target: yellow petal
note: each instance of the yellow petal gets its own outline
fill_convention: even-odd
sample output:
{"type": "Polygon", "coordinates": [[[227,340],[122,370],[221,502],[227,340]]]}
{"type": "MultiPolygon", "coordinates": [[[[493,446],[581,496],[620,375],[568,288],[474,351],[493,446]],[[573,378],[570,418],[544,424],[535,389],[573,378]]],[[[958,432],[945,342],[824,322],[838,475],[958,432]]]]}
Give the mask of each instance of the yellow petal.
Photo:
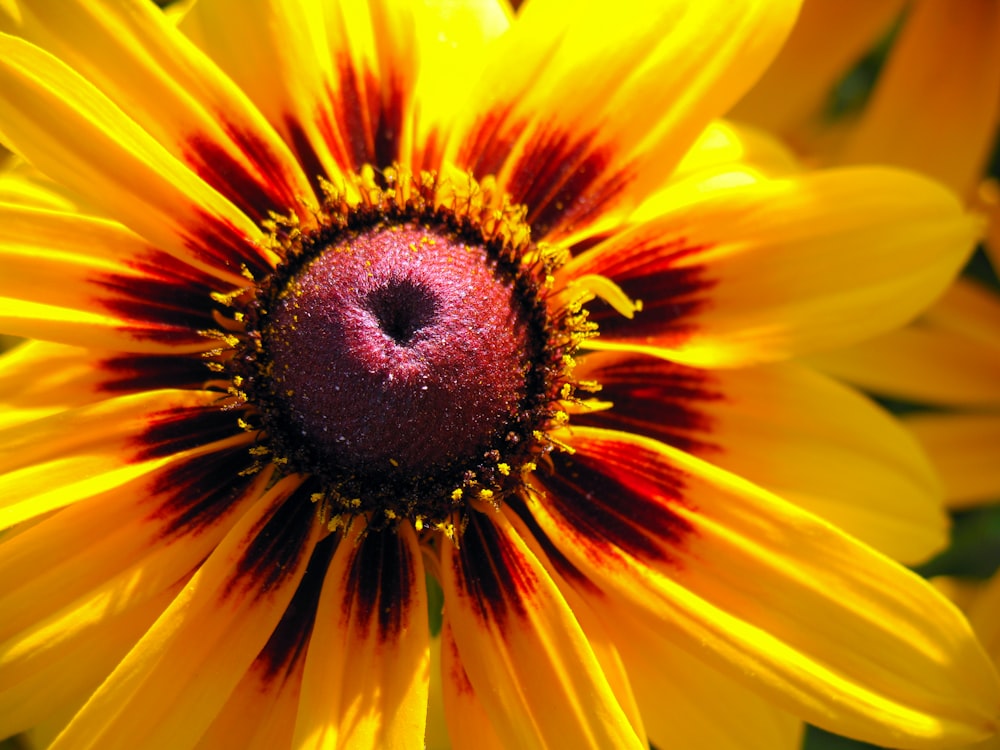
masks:
{"type": "Polygon", "coordinates": [[[666,446],[638,436],[579,427],[561,437],[576,451],[570,459],[553,453],[554,473],[537,477],[546,492],[530,507],[540,526],[580,572],[663,636],[802,719],[865,741],[905,748],[943,747],[981,739],[996,731],[1000,705],[1000,680],[961,615],[926,582],[825,523],[745,481],[666,446]]]}
{"type": "Polygon", "coordinates": [[[455,642],[449,617],[446,612],[443,621],[440,641],[444,718],[447,723],[449,743],[443,745],[441,749],[470,750],[481,748],[485,750],[502,750],[506,747],[497,734],[462,664],[461,655],[455,642]]]}
{"type": "Polygon", "coordinates": [[[94,352],[83,348],[30,340],[5,353],[0,362],[0,429],[41,419],[62,411],[105,399],[114,394],[163,389],[200,390],[212,376],[201,356],[196,354],[191,357],[164,355],[149,356],[94,352]]]}
{"type": "Polygon", "coordinates": [[[240,272],[245,264],[254,273],[270,269],[274,259],[258,243],[262,240],[259,229],[239,210],[174,157],[92,85],[59,60],[20,39],[0,34],[0,137],[43,172],[72,189],[170,255],[240,286],[246,283],[240,272]]]}
{"type": "Polygon", "coordinates": [[[799,161],[785,145],[767,132],[739,123],[718,120],[708,125],[684,156],[670,177],[670,181],[674,182],[695,175],[720,171],[720,167],[748,167],[770,177],[780,177],[799,172],[801,168],[799,161]]]}
{"type": "Polygon", "coordinates": [[[195,454],[234,444],[247,444],[252,438],[237,427],[234,415],[223,415],[214,408],[218,393],[191,391],[159,391],[111,399],[59,413],[34,422],[8,427],[0,433],[0,529],[125,484],[154,471],[174,455],[190,449],[195,454]],[[170,425],[165,436],[160,433],[164,422],[170,425]]]}
{"type": "Polygon", "coordinates": [[[798,750],[801,746],[804,725],[801,720],[781,709],[744,685],[718,672],[677,646],[670,643],[656,630],[641,627],[618,608],[605,613],[624,659],[654,745],[658,747],[707,748],[714,750],[745,750],[750,742],[769,750],[798,750]]]}
{"type": "Polygon", "coordinates": [[[445,602],[462,664],[499,737],[507,747],[539,748],[560,745],[577,748],[638,748],[643,747],[619,705],[582,630],[543,566],[500,514],[474,515],[462,537],[460,548],[444,544],[442,565],[445,602]]]}
{"type": "Polygon", "coordinates": [[[289,603],[319,535],[321,525],[314,522],[314,509],[307,496],[293,494],[301,480],[289,478],[278,483],[243,516],[159,619],[96,692],[52,745],[53,750],[69,748],[174,748],[192,745],[210,724],[266,642],[289,603]]]}
{"type": "Polygon", "coordinates": [[[93,356],[85,349],[46,342],[28,341],[4,353],[0,360],[0,429],[40,419],[63,410],[82,405],[105,397],[98,384],[104,380],[104,373],[94,365],[93,356]]]}
{"type": "Polygon", "coordinates": [[[268,218],[269,211],[285,214],[295,211],[307,220],[310,216],[299,199],[314,200],[312,190],[294,157],[240,90],[191,44],[153,4],[133,0],[104,4],[93,0],[68,0],[57,5],[36,0],[20,0],[16,18],[0,10],[0,31],[16,35],[56,56],[85,77],[176,158],[188,164],[212,186],[257,221],[268,218]]]}
{"type": "Polygon", "coordinates": [[[966,214],[955,197],[940,186],[914,174],[894,170],[857,168],[810,173],[797,178],[764,181],[703,196],[658,196],[663,211],[632,230],[620,234],[577,256],[559,271],[562,280],[589,273],[609,276],[630,298],[642,301],[644,310],[631,321],[593,305],[591,317],[601,328],[601,336],[587,344],[599,348],[639,348],[680,362],[705,366],[732,366],[767,361],[845,345],[898,326],[912,318],[942,292],[972,250],[979,223],[966,214]]]}
{"type": "Polygon", "coordinates": [[[196,750],[213,750],[230,747],[246,750],[272,750],[279,747],[291,747],[300,698],[307,646],[314,629],[320,637],[327,633],[326,624],[316,620],[322,586],[337,540],[331,535],[316,546],[291,601],[267,642],[209,727],[197,742],[196,750]]]}
{"type": "Polygon", "coordinates": [[[980,587],[965,605],[965,610],[977,635],[996,664],[1000,664],[1000,576],[994,575],[990,580],[980,587]]]}
{"type": "Polygon", "coordinates": [[[948,544],[948,523],[943,507],[943,492],[932,467],[911,436],[898,423],[860,394],[805,368],[787,363],[729,370],[702,370],[640,355],[621,353],[598,353],[581,359],[579,377],[601,382],[600,399],[614,403],[611,409],[574,416],[573,423],[623,430],[654,438],[700,457],[784,497],[891,556],[907,563],[921,562],[948,544]]]}
{"type": "Polygon", "coordinates": [[[657,188],[704,127],[742,94],[775,54],[793,20],[799,2],[695,2],[654,0],[630,7],[627,13],[605,2],[576,3],[571,14],[556,0],[537,0],[523,7],[510,31],[490,47],[486,69],[458,125],[452,131],[445,157],[481,178],[494,173],[515,203],[525,203],[536,236],[565,235],[616,205],[627,204],[657,188]]]}
{"type": "Polygon", "coordinates": [[[410,526],[363,533],[359,521],[338,542],[326,576],[316,616],[319,625],[309,643],[292,747],[317,750],[340,747],[420,747],[424,736],[429,678],[429,640],[425,581],[416,534],[410,526]]]}
{"type": "Polygon", "coordinates": [[[283,685],[277,687],[273,681],[262,677],[258,669],[251,669],[236,688],[220,713],[194,746],[195,750],[215,750],[226,747],[234,747],[243,750],[271,750],[277,747],[288,747],[291,741],[299,695],[298,684],[302,676],[300,666],[283,685]]]}
{"type": "Polygon", "coordinates": [[[109,596],[94,599],[70,610],[66,617],[42,623],[21,634],[18,643],[0,645],[0,734],[6,737],[27,730],[61,712],[64,707],[77,707],[96,688],[161,613],[182,587],[178,583],[123,611],[119,605],[117,612],[108,612],[109,596]],[[21,661],[19,673],[15,674],[11,664],[16,661],[21,661]]]}
{"type": "Polygon", "coordinates": [[[0,298],[5,298],[2,315],[10,322],[9,330],[36,337],[53,336],[62,342],[126,351],[135,350],[178,352],[186,350],[205,351],[218,345],[201,332],[218,328],[211,293],[218,284],[212,277],[198,274],[195,270],[152,248],[120,224],[74,213],[0,204],[0,263],[9,272],[0,279],[0,298]],[[31,311],[37,311],[42,320],[31,320],[31,311]],[[51,283],[54,273],[61,279],[58,285],[51,283]]]}
{"type": "Polygon", "coordinates": [[[336,146],[322,130],[320,115],[326,105],[325,99],[335,79],[321,4],[316,2],[273,2],[269,0],[209,0],[195,3],[179,26],[254,103],[270,124],[291,147],[312,181],[320,174],[333,178],[344,167],[338,163],[336,146]]]}
{"type": "Polygon", "coordinates": [[[91,497],[45,518],[0,546],[0,570],[8,584],[0,597],[6,616],[0,626],[0,640],[13,639],[17,633],[66,609],[74,609],[83,599],[102,600],[100,610],[111,614],[158,592],[190,572],[210,552],[247,506],[261,495],[269,477],[267,471],[254,478],[241,477],[220,479],[211,470],[238,470],[249,462],[231,452],[222,451],[199,457],[181,457],[151,475],[91,497]]]}
{"type": "Polygon", "coordinates": [[[854,346],[811,356],[809,361],[824,372],[878,395],[912,402],[951,406],[1000,406],[1000,347],[986,346],[982,343],[940,328],[916,324],[854,346]]]}
{"type": "Polygon", "coordinates": [[[979,282],[967,277],[960,277],[948,289],[934,306],[929,309],[921,319],[930,326],[955,333],[972,341],[976,341],[989,347],[1000,357],[1000,296],[994,290],[979,282]]]}
{"type": "Polygon", "coordinates": [[[522,502],[511,500],[505,506],[505,515],[521,538],[549,573],[580,626],[619,704],[628,718],[635,733],[644,744],[648,744],[644,722],[632,690],[630,679],[611,628],[606,626],[599,615],[606,603],[602,597],[593,597],[594,591],[585,586],[578,589],[560,575],[563,558],[553,559],[551,554],[558,554],[555,548],[545,540],[533,518],[522,502]]]}
{"type": "Polygon", "coordinates": [[[75,200],[62,188],[46,178],[38,171],[22,160],[12,156],[12,163],[0,170],[0,202],[29,207],[45,208],[53,210],[72,211],[76,206],[75,200]]]}

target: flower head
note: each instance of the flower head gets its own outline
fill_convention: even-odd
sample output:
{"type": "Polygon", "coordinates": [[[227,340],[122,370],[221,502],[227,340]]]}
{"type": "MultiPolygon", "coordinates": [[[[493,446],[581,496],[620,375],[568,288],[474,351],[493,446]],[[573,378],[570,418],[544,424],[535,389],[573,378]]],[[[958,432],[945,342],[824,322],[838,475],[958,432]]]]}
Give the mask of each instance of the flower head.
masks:
{"type": "Polygon", "coordinates": [[[785,359],[864,338],[906,322],[938,293],[966,257],[977,227],[945,188],[907,173],[870,168],[788,176],[791,161],[767,140],[715,121],[767,66],[793,20],[796,2],[651,2],[625,16],[607,4],[529,3],[514,22],[494,3],[201,1],[178,28],[143,1],[4,4],[0,42],[0,138],[27,162],[2,180],[0,325],[37,341],[14,350],[0,365],[8,407],[0,424],[1,611],[0,735],[67,714],[53,747],[422,746],[432,654],[427,601],[443,592],[439,671],[449,735],[454,745],[636,747],[659,743],[739,747],[749,730],[770,748],[795,744],[802,718],[877,742],[927,748],[990,734],[999,702],[996,676],[959,615],[918,578],[827,522],[832,519],[900,558],[918,558],[941,543],[933,477],[907,436],[866,400],[785,359]]]}

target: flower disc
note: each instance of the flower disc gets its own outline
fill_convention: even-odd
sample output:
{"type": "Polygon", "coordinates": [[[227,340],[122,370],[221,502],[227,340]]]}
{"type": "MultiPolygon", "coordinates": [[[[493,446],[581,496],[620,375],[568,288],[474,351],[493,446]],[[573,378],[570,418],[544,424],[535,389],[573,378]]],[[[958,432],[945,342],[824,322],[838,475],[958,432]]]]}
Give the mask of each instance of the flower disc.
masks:
{"type": "Polygon", "coordinates": [[[283,430],[300,436],[327,467],[368,477],[397,471],[403,477],[417,477],[474,458],[488,448],[497,432],[514,421],[525,396],[529,346],[528,326],[511,278],[506,278],[483,246],[462,240],[445,229],[406,224],[378,227],[345,236],[326,248],[294,274],[270,311],[263,342],[270,359],[270,379],[274,397],[288,423],[283,430]]]}

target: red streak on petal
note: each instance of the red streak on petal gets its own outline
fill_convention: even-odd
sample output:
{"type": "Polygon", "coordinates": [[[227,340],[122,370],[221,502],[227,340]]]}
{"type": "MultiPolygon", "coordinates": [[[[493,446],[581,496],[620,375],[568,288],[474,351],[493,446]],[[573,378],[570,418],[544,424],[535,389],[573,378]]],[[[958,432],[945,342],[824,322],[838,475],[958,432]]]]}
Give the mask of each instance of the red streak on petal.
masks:
{"type": "Polygon", "coordinates": [[[442,659],[442,663],[448,663],[449,657],[451,667],[448,671],[456,694],[475,696],[475,690],[461,660],[461,654],[449,628],[442,632],[442,655],[444,650],[448,650],[447,658],[442,659]]]}
{"type": "Polygon", "coordinates": [[[467,166],[478,180],[498,173],[508,158],[524,127],[523,121],[510,124],[512,105],[481,114],[466,137],[457,158],[459,164],[467,166]]]}
{"type": "Polygon", "coordinates": [[[235,565],[231,577],[224,586],[223,597],[247,596],[255,600],[266,598],[271,591],[283,585],[294,572],[306,550],[312,528],[316,521],[316,508],[309,498],[317,489],[317,485],[306,481],[288,497],[281,501],[249,532],[252,539],[235,565]]]}
{"type": "Polygon", "coordinates": [[[252,273],[255,278],[263,278],[272,268],[262,250],[226,220],[201,212],[200,220],[193,226],[188,228],[189,234],[185,244],[195,258],[206,265],[240,275],[244,267],[252,273]]]}
{"type": "Polygon", "coordinates": [[[614,152],[607,146],[599,146],[595,134],[583,136],[559,131],[541,131],[532,137],[527,147],[520,155],[508,182],[508,190],[515,201],[528,206],[528,220],[536,237],[542,237],[555,228],[565,232],[595,219],[612,203],[619,199],[621,192],[633,178],[629,170],[620,166],[612,169],[614,152]]]}
{"type": "Polygon", "coordinates": [[[487,517],[479,513],[472,513],[458,551],[453,560],[456,578],[469,595],[469,605],[479,618],[502,628],[509,617],[525,617],[538,586],[538,577],[531,561],[506,538],[487,517]]]}
{"type": "Polygon", "coordinates": [[[217,327],[212,312],[221,307],[210,298],[211,288],[189,281],[173,278],[169,274],[156,270],[144,275],[124,274],[100,274],[89,279],[90,283],[100,289],[100,295],[94,302],[120,317],[137,338],[174,343],[200,342],[205,337],[199,332],[217,327]]]}
{"type": "Polygon", "coordinates": [[[285,129],[288,134],[289,144],[306,173],[314,192],[318,196],[323,196],[322,183],[320,178],[329,179],[330,175],[326,171],[318,154],[301,124],[296,118],[290,115],[285,115],[283,120],[285,129]]]}
{"type": "Polygon", "coordinates": [[[317,544],[309,561],[304,575],[290,603],[268,641],[258,657],[255,665],[262,671],[262,681],[281,684],[294,674],[299,663],[304,659],[309,640],[315,625],[315,620],[325,576],[336,547],[337,536],[331,535],[317,544]]]}
{"type": "Polygon", "coordinates": [[[552,569],[565,580],[572,583],[577,589],[583,591],[592,596],[600,595],[601,591],[595,583],[566,557],[546,534],[523,501],[517,497],[511,497],[506,501],[510,508],[515,512],[525,525],[532,536],[540,546],[552,569]]]}
{"type": "Polygon", "coordinates": [[[590,546],[591,562],[600,566],[620,550],[638,559],[676,564],[670,553],[671,548],[681,543],[693,530],[688,521],[671,509],[673,504],[684,504],[684,475],[660,464],[652,466],[639,460],[631,461],[627,454],[635,447],[625,443],[613,449],[606,444],[599,448],[589,445],[572,456],[560,453],[552,454],[553,474],[538,478],[548,491],[543,502],[564,519],[572,531],[586,539],[590,546]]]}
{"type": "Polygon", "coordinates": [[[227,515],[251,487],[254,478],[244,475],[254,461],[245,446],[230,449],[193,457],[173,466],[158,477],[151,489],[152,495],[157,498],[157,505],[149,516],[150,520],[162,525],[159,535],[164,538],[202,533],[227,515]]]}
{"type": "Polygon", "coordinates": [[[152,414],[148,418],[148,427],[133,440],[136,451],[134,460],[138,461],[171,455],[243,433],[237,422],[240,412],[224,410],[213,406],[202,406],[172,409],[152,414]]]}
{"type": "Polygon", "coordinates": [[[620,253],[602,252],[586,270],[609,277],[631,298],[642,302],[643,308],[632,320],[622,316],[601,300],[596,300],[588,306],[593,321],[598,323],[601,335],[617,339],[634,340],[655,338],[660,345],[682,342],[696,331],[696,323],[691,319],[710,305],[709,292],[717,282],[710,278],[704,264],[678,265],[690,256],[705,252],[706,246],[688,244],[684,238],[666,238],[653,236],[620,253]]]}
{"type": "MultiPolygon", "coordinates": [[[[634,177],[628,165],[614,165],[615,151],[610,145],[599,143],[596,132],[580,134],[542,126],[528,138],[508,173],[506,189],[513,201],[527,206],[528,220],[536,237],[541,238],[553,230],[568,232],[593,220],[614,203],[634,177]]],[[[467,141],[459,155],[459,163],[469,165],[477,179],[502,172],[529,123],[512,118],[512,107],[505,106],[486,114],[471,128],[467,141]]]]}
{"type": "Polygon", "coordinates": [[[378,168],[388,167],[399,160],[399,142],[404,129],[407,97],[405,83],[401,77],[391,74],[381,79],[369,70],[358,71],[349,57],[343,57],[338,63],[337,88],[327,86],[329,108],[321,110],[317,118],[317,126],[330,145],[345,170],[356,171],[366,164],[378,168]]]}
{"type": "Polygon", "coordinates": [[[368,531],[360,542],[350,567],[341,614],[346,624],[352,620],[360,638],[372,638],[372,625],[377,622],[374,637],[381,643],[397,640],[407,629],[412,616],[426,616],[423,612],[413,612],[414,602],[412,594],[417,583],[418,564],[413,558],[409,548],[394,529],[380,531],[368,531]]]}
{"type": "Polygon", "coordinates": [[[213,376],[201,356],[147,355],[118,355],[100,361],[97,366],[105,372],[105,379],[99,383],[98,390],[115,393],[135,392],[170,388],[177,389],[198,389],[213,376]]]}
{"type": "Polygon", "coordinates": [[[713,427],[711,418],[699,408],[703,403],[721,401],[724,395],[715,388],[710,372],[642,355],[629,355],[588,370],[586,377],[595,379],[601,384],[600,399],[614,403],[612,409],[573,416],[573,423],[634,433],[655,439],[686,451],[698,451],[701,455],[720,450],[718,446],[706,439],[713,427]]]}
{"type": "Polygon", "coordinates": [[[284,216],[298,208],[297,200],[307,196],[297,196],[293,187],[294,182],[287,177],[285,164],[262,139],[252,132],[240,129],[220,115],[217,119],[230,141],[220,141],[201,133],[188,137],[185,159],[205,181],[255,221],[259,222],[269,217],[270,211],[284,216]]]}

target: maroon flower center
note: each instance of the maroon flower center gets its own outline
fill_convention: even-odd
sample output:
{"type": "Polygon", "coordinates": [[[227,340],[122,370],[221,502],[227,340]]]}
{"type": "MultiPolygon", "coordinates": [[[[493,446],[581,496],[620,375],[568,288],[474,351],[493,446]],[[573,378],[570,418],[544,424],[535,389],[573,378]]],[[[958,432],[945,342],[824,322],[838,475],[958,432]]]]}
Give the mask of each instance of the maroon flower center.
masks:
{"type": "Polygon", "coordinates": [[[446,228],[407,224],[374,228],[341,236],[300,267],[271,305],[262,343],[267,356],[271,398],[279,404],[284,438],[305,445],[321,473],[408,480],[422,478],[482,456],[516,421],[526,395],[526,378],[530,368],[528,313],[523,309],[510,274],[502,273],[485,248],[473,241],[466,242],[446,228]]]}

